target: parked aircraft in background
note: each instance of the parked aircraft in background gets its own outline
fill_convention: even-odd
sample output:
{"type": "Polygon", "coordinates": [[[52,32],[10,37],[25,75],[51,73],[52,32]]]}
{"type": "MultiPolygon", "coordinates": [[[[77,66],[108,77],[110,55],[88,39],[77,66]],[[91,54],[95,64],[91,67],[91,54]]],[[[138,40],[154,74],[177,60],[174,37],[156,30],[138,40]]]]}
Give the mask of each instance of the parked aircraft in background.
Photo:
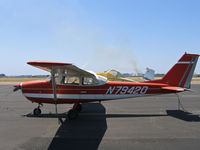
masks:
{"type": "Polygon", "coordinates": [[[154,76],[155,72],[153,69],[147,68],[146,67],[146,72],[143,77],[145,80],[154,80],[154,76]]]}
{"type": "Polygon", "coordinates": [[[21,83],[14,86],[15,87],[14,91],[21,89],[24,96],[29,100],[33,102],[38,103],[38,107],[34,109],[33,114],[36,115],[40,115],[41,111],[40,106],[45,103],[54,104],[57,112],[57,104],[73,104],[73,108],[69,110],[68,115],[69,119],[73,119],[77,117],[79,112],[82,110],[81,103],[119,99],[155,95],[159,94],[176,93],[185,91],[189,89],[191,81],[199,55],[195,54],[191,54],[185,53],[173,67],[166,73],[162,79],[153,80],[149,81],[135,82],[108,81],[104,76],[98,75],[94,73],[83,70],[70,63],[55,62],[43,61],[31,61],[27,63],[33,66],[47,71],[51,73],[51,78],[47,80],[32,81],[26,82],[21,83]]]}
{"type": "MultiPolygon", "coordinates": [[[[100,75],[105,77],[110,81],[119,81],[132,82],[136,82],[135,80],[124,77],[123,76],[119,71],[113,69],[109,69],[111,70],[106,71],[103,73],[97,73],[97,75],[100,75]]],[[[146,71],[144,75],[143,74],[143,78],[144,80],[142,81],[148,80],[154,80],[154,76],[155,72],[153,69],[146,68],[146,71]]]]}
{"type": "Polygon", "coordinates": [[[105,77],[110,81],[125,81],[130,82],[134,82],[136,81],[123,77],[123,76],[119,71],[112,69],[109,70],[103,73],[97,73],[97,75],[100,75],[105,77]]]}

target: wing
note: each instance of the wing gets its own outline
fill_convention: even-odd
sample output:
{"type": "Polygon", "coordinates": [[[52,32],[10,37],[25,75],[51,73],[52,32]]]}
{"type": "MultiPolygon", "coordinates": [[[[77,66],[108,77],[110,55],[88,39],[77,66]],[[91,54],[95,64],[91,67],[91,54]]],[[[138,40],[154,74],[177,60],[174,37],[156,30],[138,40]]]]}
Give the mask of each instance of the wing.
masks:
{"type": "Polygon", "coordinates": [[[51,72],[52,68],[54,67],[58,69],[61,69],[67,67],[65,66],[73,65],[70,63],[57,62],[47,61],[30,61],[26,63],[28,64],[41,69],[46,71],[51,72]]]}
{"type": "Polygon", "coordinates": [[[122,81],[129,82],[137,82],[134,80],[122,77],[117,78],[122,81]]]}
{"type": "Polygon", "coordinates": [[[57,62],[45,61],[31,61],[26,63],[28,64],[38,68],[42,69],[49,72],[52,72],[52,68],[53,70],[54,68],[55,72],[65,71],[65,69],[68,73],[69,74],[73,75],[76,74],[92,77],[95,75],[91,73],[82,69],[81,69],[70,63],[57,62]]]}

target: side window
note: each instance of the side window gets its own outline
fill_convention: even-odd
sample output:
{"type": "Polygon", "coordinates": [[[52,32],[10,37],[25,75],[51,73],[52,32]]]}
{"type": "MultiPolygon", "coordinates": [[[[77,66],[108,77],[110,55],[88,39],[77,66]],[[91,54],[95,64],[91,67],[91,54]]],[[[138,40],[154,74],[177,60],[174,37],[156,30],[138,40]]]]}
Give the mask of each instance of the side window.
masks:
{"type": "MultiPolygon", "coordinates": [[[[64,77],[60,74],[56,73],[55,76],[55,80],[56,84],[62,84],[63,83],[62,78],[64,77]]],[[[51,78],[51,80],[52,80],[52,79],[51,78]]]]}
{"type": "Polygon", "coordinates": [[[71,77],[64,77],[64,84],[70,84],[79,85],[80,83],[80,78],[75,76],[71,77]]]}
{"type": "Polygon", "coordinates": [[[85,77],[83,79],[83,85],[90,85],[94,84],[94,79],[93,78],[85,77]]]}

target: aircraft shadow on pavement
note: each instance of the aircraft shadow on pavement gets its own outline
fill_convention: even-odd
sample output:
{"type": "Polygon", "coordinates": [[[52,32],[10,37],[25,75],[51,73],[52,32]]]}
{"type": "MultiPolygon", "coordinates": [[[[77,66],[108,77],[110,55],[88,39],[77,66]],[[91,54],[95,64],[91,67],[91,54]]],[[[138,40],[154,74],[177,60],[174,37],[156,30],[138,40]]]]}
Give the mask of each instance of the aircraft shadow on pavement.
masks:
{"type": "MultiPolygon", "coordinates": [[[[79,116],[78,119],[73,120],[69,120],[65,119],[57,131],[55,135],[48,148],[48,150],[53,150],[60,149],[58,150],[75,149],[82,149],[93,150],[98,149],[100,143],[107,129],[107,124],[105,114],[106,111],[103,105],[99,103],[89,103],[85,105],[83,105],[83,108],[87,110],[89,112],[94,114],[90,116],[79,116]],[[104,115],[97,115],[99,114],[104,114],[104,115]]],[[[66,113],[65,115],[59,117],[66,117],[66,113]]]]}
{"type": "Polygon", "coordinates": [[[123,118],[134,117],[132,118],[137,117],[158,117],[167,116],[167,114],[106,114],[106,118],[123,118]]]}
{"type": "Polygon", "coordinates": [[[171,116],[175,118],[180,119],[184,121],[193,122],[200,122],[200,118],[199,115],[192,114],[192,113],[181,110],[166,110],[166,111],[169,117],[170,116],[171,116]]]}
{"type": "MultiPolygon", "coordinates": [[[[144,117],[157,117],[168,116],[168,114],[112,114],[98,113],[94,111],[88,110],[81,113],[80,113],[78,118],[79,120],[80,116],[85,117],[83,116],[90,117],[102,117],[102,116],[106,118],[127,118],[131,117],[129,118],[144,117]],[[88,112],[89,111],[91,112],[88,112]]],[[[26,115],[22,115],[25,117],[40,118],[58,118],[62,124],[63,121],[62,118],[67,118],[67,113],[51,114],[42,114],[38,116],[35,116],[31,113],[30,113],[26,115]]],[[[66,120],[65,121],[66,123],[66,120]]]]}
{"type": "Polygon", "coordinates": [[[102,104],[98,103],[85,103],[87,104],[82,104],[83,106],[83,112],[81,113],[80,114],[78,118],[74,120],[70,120],[66,119],[67,117],[67,113],[57,114],[42,114],[39,116],[35,116],[31,113],[24,116],[29,117],[50,118],[59,118],[61,124],[51,142],[49,146],[48,145],[48,150],[53,150],[60,149],[58,150],[71,149],[82,149],[93,150],[98,149],[100,143],[107,129],[107,125],[106,118],[112,118],[143,117],[154,117],[167,116],[167,114],[106,114],[106,110],[104,106],[102,104]]]}
{"type": "Polygon", "coordinates": [[[27,114],[22,116],[26,117],[39,118],[67,118],[67,113],[62,113],[54,114],[48,113],[50,114],[41,114],[37,116],[36,116],[31,113],[27,114]]]}

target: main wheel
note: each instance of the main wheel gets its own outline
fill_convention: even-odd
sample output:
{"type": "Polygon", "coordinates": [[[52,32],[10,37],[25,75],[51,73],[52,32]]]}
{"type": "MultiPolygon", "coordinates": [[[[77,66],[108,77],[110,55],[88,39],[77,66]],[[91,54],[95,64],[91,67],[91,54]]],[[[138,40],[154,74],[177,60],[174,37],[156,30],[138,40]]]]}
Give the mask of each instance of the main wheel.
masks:
{"type": "Polygon", "coordinates": [[[36,108],[33,110],[33,114],[36,116],[40,115],[41,113],[41,109],[40,108],[36,108]]]}
{"type": "Polygon", "coordinates": [[[71,109],[70,111],[69,109],[68,116],[69,120],[76,119],[78,116],[78,111],[75,109],[71,109]]]}
{"type": "Polygon", "coordinates": [[[76,108],[77,111],[80,112],[82,111],[82,105],[80,104],[78,104],[76,108]]]}

